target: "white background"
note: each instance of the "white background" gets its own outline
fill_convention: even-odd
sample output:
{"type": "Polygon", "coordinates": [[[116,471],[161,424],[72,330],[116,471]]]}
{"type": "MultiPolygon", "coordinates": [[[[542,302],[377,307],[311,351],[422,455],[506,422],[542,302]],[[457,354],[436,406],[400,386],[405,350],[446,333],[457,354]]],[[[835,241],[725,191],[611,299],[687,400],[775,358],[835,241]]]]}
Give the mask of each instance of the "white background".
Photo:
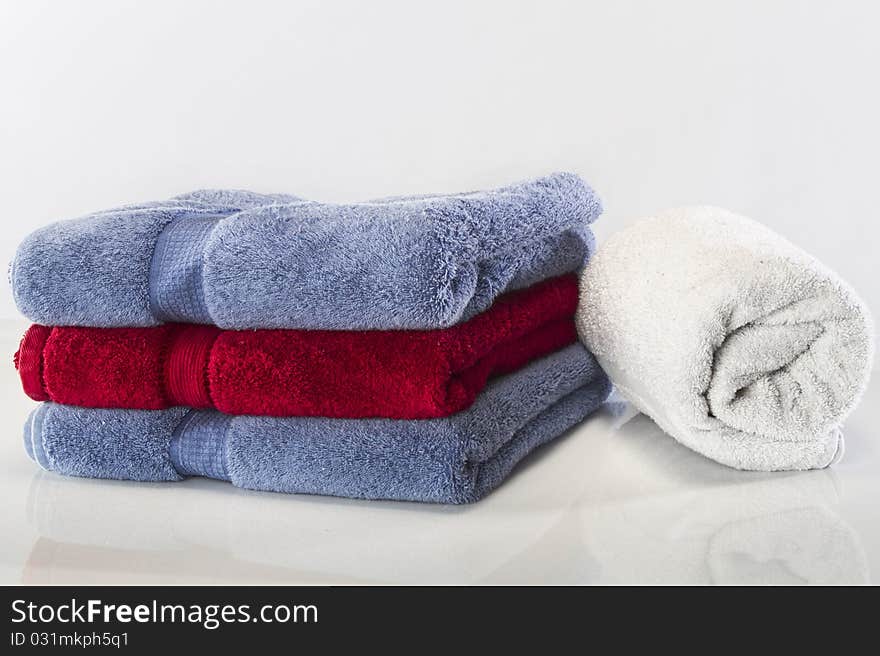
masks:
{"type": "MultiPolygon", "coordinates": [[[[395,194],[480,188],[567,168],[583,175],[603,197],[607,209],[596,228],[600,238],[639,216],[674,205],[704,203],[724,206],[761,220],[811,252],[849,279],[875,309],[880,302],[875,270],[880,104],[878,2],[715,2],[677,0],[664,2],[176,2],[0,0],[0,260],[7,263],[23,235],[46,222],[134,201],[158,199],[200,187],[233,187],[343,201],[395,194]]],[[[1,286],[0,319],[17,315],[6,284],[1,286]]]]}

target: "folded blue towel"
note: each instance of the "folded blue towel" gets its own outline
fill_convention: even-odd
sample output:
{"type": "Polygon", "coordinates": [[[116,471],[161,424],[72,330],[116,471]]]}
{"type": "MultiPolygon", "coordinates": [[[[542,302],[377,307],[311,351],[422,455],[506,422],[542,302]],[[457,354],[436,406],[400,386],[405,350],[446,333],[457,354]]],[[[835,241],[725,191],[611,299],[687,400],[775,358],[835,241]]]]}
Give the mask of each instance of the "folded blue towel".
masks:
{"type": "Polygon", "coordinates": [[[25,429],[25,449],[45,469],[76,476],[147,481],[175,481],[187,476],[203,476],[230,481],[238,487],[270,491],[461,504],[479,499],[502,482],[518,461],[532,450],[565,432],[595,410],[609,394],[610,384],[591,354],[577,343],[492,383],[468,410],[446,418],[408,421],[379,419],[280,418],[224,415],[215,411],[197,411],[181,408],[159,411],[91,409],[43,403],[32,414],[25,429]]]}
{"type": "Polygon", "coordinates": [[[577,175],[562,173],[496,190],[454,195],[386,199],[347,206],[310,202],[291,196],[232,191],[201,191],[166,201],[121,208],[47,226],[29,235],[19,247],[9,275],[19,310],[32,321],[48,325],[147,326],[170,321],[211,324],[230,329],[263,328],[342,329],[423,329],[449,326],[485,310],[500,293],[581,268],[594,245],[588,224],[601,213],[600,201],[577,175]]]}

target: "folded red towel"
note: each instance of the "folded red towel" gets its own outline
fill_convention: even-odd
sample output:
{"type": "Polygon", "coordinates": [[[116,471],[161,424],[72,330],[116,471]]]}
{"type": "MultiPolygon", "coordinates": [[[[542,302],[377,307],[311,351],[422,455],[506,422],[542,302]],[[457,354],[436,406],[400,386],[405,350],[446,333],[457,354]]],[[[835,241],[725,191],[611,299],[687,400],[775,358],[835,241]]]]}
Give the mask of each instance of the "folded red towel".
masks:
{"type": "Polygon", "coordinates": [[[99,328],[31,326],[23,340],[15,361],[26,393],[33,399],[87,407],[159,409],[180,405],[202,408],[214,407],[225,413],[281,416],[374,417],[413,419],[447,416],[469,407],[491,376],[508,373],[577,340],[573,318],[577,303],[577,279],[568,274],[501,297],[485,312],[464,323],[446,329],[394,331],[346,331],[284,330],[227,331],[212,326],[175,324],[146,328],[99,328]]]}

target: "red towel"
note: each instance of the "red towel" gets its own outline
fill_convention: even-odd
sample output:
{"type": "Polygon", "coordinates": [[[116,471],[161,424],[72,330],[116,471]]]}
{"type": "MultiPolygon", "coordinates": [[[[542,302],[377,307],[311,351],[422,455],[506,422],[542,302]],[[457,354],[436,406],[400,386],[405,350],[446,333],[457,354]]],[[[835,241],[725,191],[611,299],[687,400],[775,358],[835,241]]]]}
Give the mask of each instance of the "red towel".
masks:
{"type": "Polygon", "coordinates": [[[204,325],[172,324],[148,328],[97,328],[32,326],[24,337],[15,361],[26,393],[33,399],[87,407],[161,409],[179,405],[217,409],[226,413],[280,416],[371,417],[414,419],[446,416],[469,407],[490,377],[511,372],[576,340],[573,316],[577,303],[577,279],[568,274],[501,297],[484,313],[451,328],[422,331],[345,331],[281,330],[227,331],[204,325]]]}

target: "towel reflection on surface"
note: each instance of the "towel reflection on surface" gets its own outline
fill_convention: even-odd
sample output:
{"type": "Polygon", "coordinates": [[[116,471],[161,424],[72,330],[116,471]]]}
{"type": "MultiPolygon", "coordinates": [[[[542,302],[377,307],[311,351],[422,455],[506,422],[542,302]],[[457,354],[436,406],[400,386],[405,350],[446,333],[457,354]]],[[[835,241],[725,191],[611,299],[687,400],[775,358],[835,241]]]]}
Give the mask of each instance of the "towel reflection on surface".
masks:
{"type": "Polygon", "coordinates": [[[277,495],[239,490],[215,481],[196,479],[168,486],[65,478],[41,471],[34,476],[27,500],[27,519],[39,535],[21,576],[24,583],[246,583],[543,583],[857,583],[869,581],[868,565],[857,534],[836,514],[839,494],[833,471],[770,474],[739,472],[717,465],[677,444],[646,417],[619,403],[609,403],[579,428],[524,461],[507,484],[479,504],[461,507],[277,495]]]}

